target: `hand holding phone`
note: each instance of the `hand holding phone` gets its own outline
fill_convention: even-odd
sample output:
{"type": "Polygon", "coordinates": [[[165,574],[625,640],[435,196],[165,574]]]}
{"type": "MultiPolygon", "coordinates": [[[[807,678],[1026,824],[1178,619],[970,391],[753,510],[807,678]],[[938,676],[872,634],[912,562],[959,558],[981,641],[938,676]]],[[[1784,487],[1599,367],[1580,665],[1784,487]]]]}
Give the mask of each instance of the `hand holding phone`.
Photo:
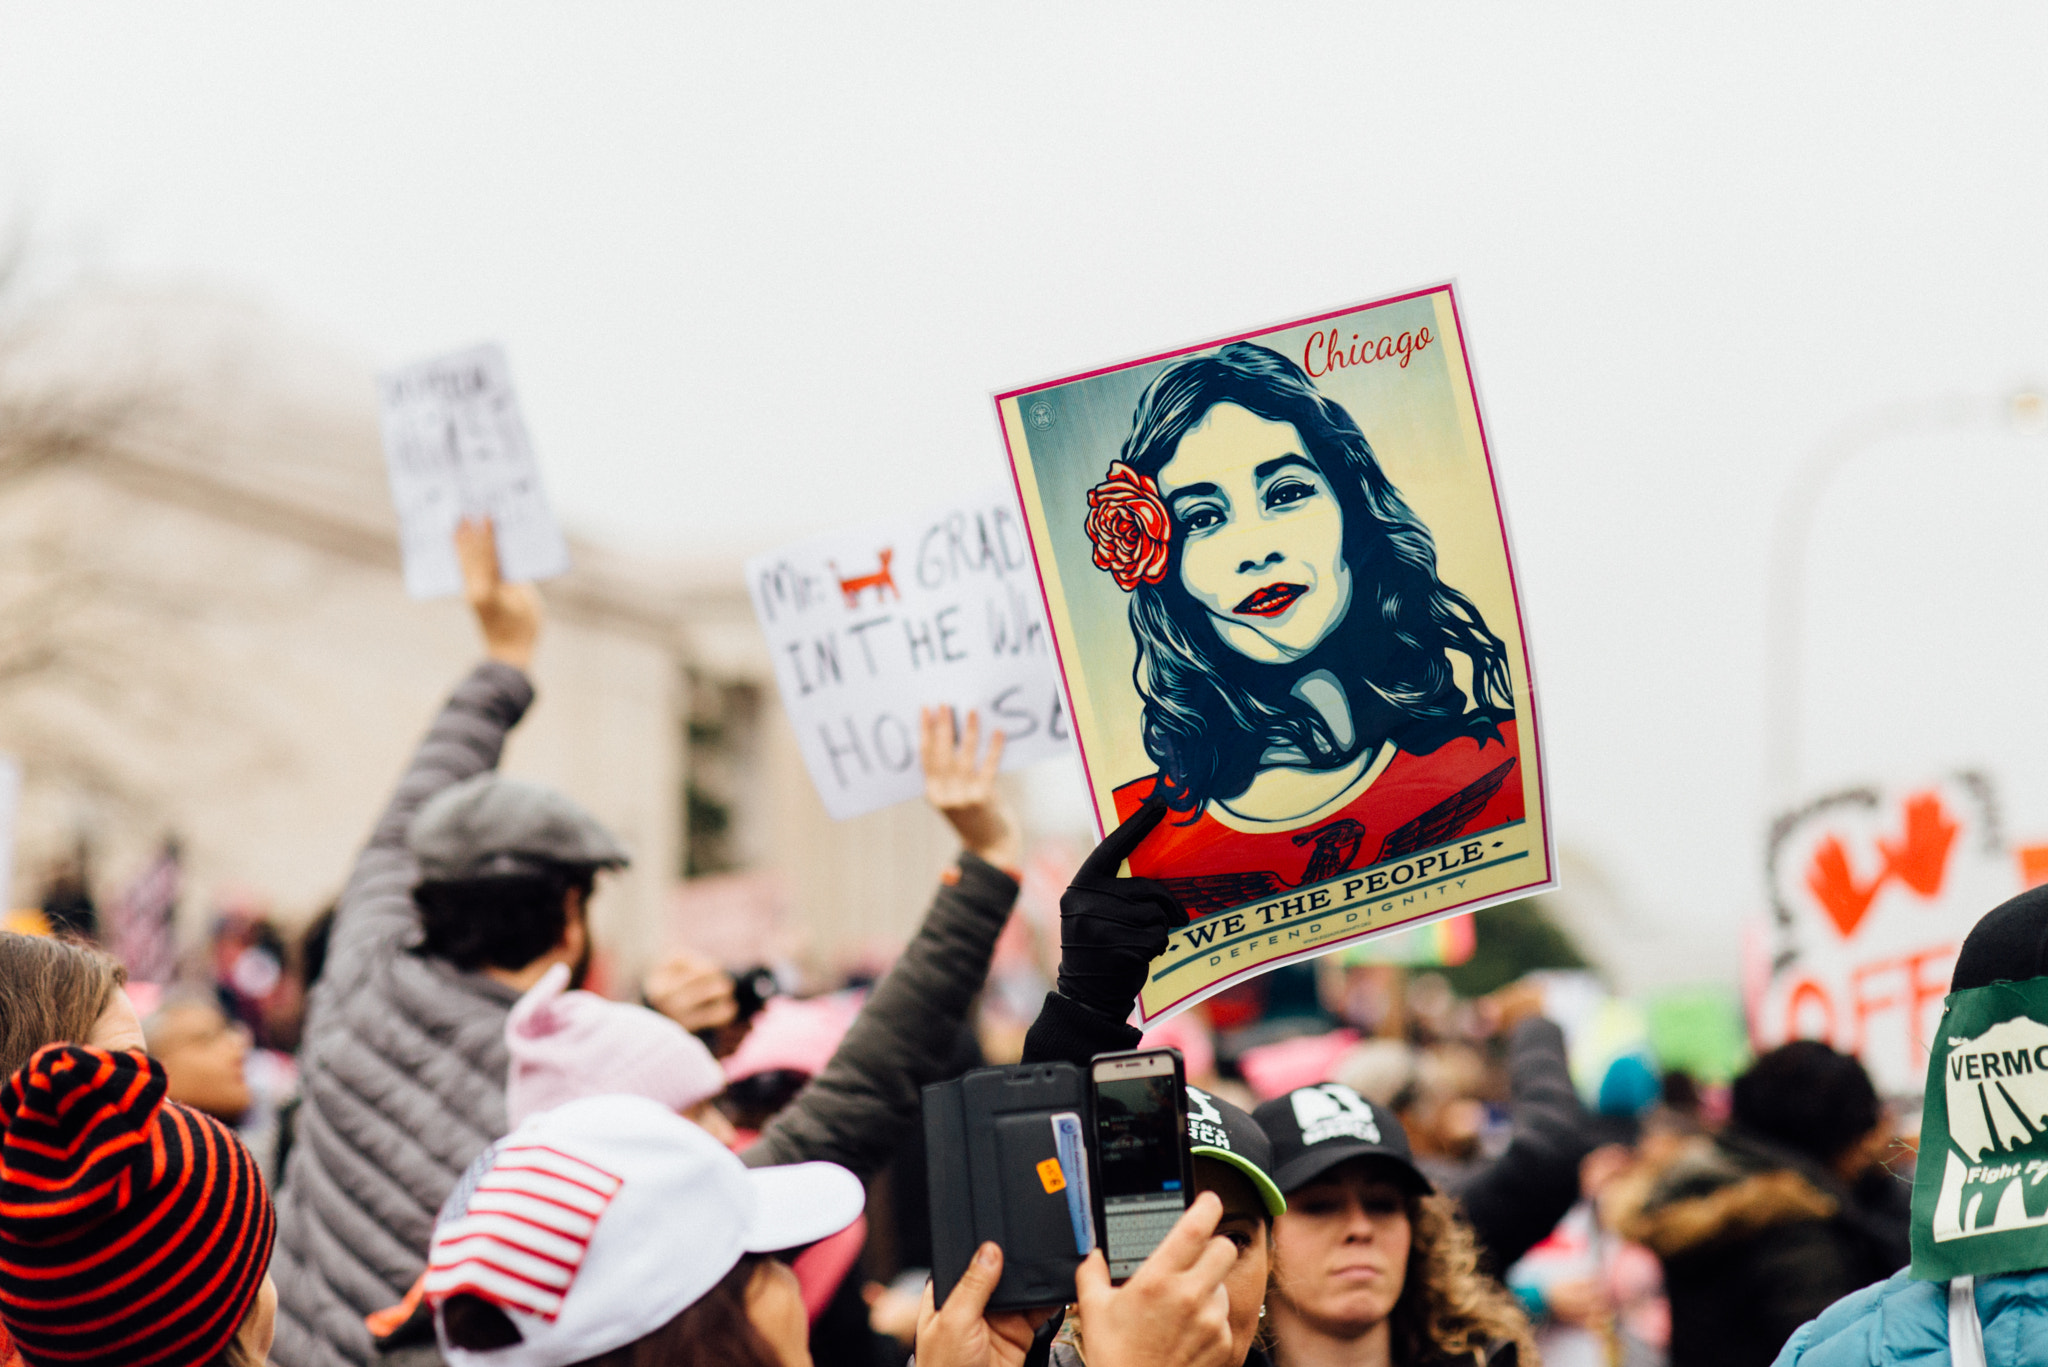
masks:
{"type": "Polygon", "coordinates": [[[1124,1284],[1113,1288],[1101,1253],[1093,1254],[1076,1270],[1076,1285],[1081,1327],[1091,1360],[1126,1367],[1232,1367],[1234,1348],[1225,1278],[1236,1263],[1237,1248],[1227,1240],[1213,1237],[1223,1212],[1219,1198],[1205,1192],[1184,1213],[1158,1247],[1124,1284]]]}
{"type": "Polygon", "coordinates": [[[1096,1224],[1112,1281],[1120,1282],[1131,1276],[1181,1219],[1192,1194],[1192,1167],[1187,1135],[1186,1094],[1181,1056],[1171,1048],[1098,1055],[1090,1065],[1095,1148],[1096,1224]]]}

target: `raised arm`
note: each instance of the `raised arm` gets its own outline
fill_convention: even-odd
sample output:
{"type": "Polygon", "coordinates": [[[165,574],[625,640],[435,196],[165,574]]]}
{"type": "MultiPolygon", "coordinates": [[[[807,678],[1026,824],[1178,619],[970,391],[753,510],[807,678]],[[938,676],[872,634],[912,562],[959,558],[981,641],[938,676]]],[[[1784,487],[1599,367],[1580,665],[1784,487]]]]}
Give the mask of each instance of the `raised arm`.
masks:
{"type": "Polygon", "coordinates": [[[888,1161],[903,1133],[919,1119],[921,1087],[943,1079],[1019,890],[1014,870],[1021,847],[1016,826],[994,784],[1002,747],[1001,732],[993,735],[986,756],[979,754],[979,720],[970,713],[964,736],[956,736],[949,710],[925,714],[923,744],[928,800],[956,828],[965,847],[955,869],[947,872],[917,934],[873,992],[827,1065],[742,1156],[750,1167],[823,1159],[845,1166],[864,1179],[888,1161]]]}
{"type": "Polygon", "coordinates": [[[1563,1032],[1552,1022],[1529,1013],[1512,1025],[1509,1048],[1512,1134],[1507,1149],[1451,1191],[1464,1206],[1481,1245],[1483,1259],[1498,1276],[1553,1230],[1579,1196],[1579,1165],[1591,1147],[1584,1110],[1571,1081],[1563,1032]]]}
{"type": "Polygon", "coordinates": [[[500,579],[493,530],[489,522],[465,523],[455,534],[467,598],[483,636],[487,658],[458,685],[432,723],[358,857],[336,911],[325,978],[342,984],[352,978],[373,948],[408,935],[418,923],[410,892],[415,875],[414,862],[406,847],[406,830],[423,803],[447,786],[497,766],[506,735],[530,706],[534,692],[525,672],[530,664],[542,617],[539,595],[530,585],[505,583],[500,579]]]}

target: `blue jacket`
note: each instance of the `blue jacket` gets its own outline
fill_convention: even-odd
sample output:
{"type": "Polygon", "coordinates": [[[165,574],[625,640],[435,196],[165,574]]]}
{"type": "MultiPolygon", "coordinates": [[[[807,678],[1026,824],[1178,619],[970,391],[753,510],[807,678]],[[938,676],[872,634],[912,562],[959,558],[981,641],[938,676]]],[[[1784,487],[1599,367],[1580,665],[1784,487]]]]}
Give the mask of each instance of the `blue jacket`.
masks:
{"type": "MultiPolygon", "coordinates": [[[[1904,1270],[1887,1279],[1845,1297],[1796,1331],[1776,1359],[1774,1367],[1948,1367],[1948,1283],[1912,1280],[1904,1270]]],[[[1988,1367],[2048,1367],[2048,1269],[1979,1280],[1975,1299],[1981,1323],[1988,1367]]]]}

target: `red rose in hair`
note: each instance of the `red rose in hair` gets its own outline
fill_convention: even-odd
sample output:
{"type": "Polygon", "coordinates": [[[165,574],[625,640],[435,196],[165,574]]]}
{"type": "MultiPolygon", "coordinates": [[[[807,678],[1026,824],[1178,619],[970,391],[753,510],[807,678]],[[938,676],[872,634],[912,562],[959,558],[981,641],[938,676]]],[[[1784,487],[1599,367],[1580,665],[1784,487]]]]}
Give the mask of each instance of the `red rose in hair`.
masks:
{"type": "Polygon", "coordinates": [[[1121,461],[1113,461],[1105,481],[1087,492],[1089,512],[1085,528],[1094,545],[1093,561],[1097,567],[1109,571],[1121,589],[1131,592],[1140,582],[1157,583],[1166,576],[1171,537],[1170,517],[1154,480],[1121,461]]]}

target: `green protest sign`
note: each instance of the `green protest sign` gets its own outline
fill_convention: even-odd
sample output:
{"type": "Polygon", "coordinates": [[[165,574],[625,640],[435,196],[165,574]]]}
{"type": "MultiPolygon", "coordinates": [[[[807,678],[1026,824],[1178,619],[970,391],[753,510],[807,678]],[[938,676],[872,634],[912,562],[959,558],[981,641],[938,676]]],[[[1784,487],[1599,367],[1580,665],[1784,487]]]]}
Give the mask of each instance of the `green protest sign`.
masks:
{"type": "Polygon", "coordinates": [[[1937,1280],[2048,1268],[2048,977],[1997,984],[1950,994],[1932,1047],[1913,1200],[1912,1276],[1937,1280]]]}

